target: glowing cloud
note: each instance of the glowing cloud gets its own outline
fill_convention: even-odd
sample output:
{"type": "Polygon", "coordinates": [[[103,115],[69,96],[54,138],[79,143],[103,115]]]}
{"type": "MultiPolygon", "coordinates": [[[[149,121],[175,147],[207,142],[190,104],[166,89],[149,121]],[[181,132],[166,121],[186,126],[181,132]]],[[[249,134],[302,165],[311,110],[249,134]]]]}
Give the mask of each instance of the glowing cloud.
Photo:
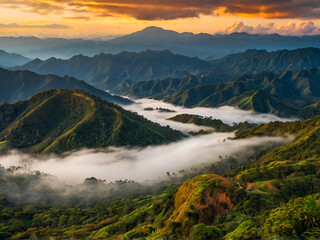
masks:
{"type": "Polygon", "coordinates": [[[201,0],[178,0],[174,1],[164,0],[92,0],[88,1],[74,0],[41,0],[37,1],[31,0],[1,0],[0,3],[3,7],[18,8],[42,14],[46,14],[50,12],[58,13],[62,11],[69,11],[78,14],[86,14],[99,17],[123,15],[132,17],[141,20],[167,20],[181,18],[199,17],[201,15],[226,15],[230,14],[234,15],[270,18],[299,18],[318,19],[320,15],[320,2],[312,0],[297,0],[293,1],[289,0],[280,1],[276,0],[232,0],[228,1],[218,0],[213,1],[201,0]]]}
{"type": "Polygon", "coordinates": [[[241,32],[245,32],[253,34],[270,34],[275,33],[283,35],[313,35],[320,34],[320,27],[315,25],[314,22],[310,21],[296,23],[292,22],[289,22],[285,25],[280,26],[275,24],[276,23],[271,23],[264,26],[260,24],[253,26],[247,25],[242,22],[236,22],[231,26],[227,27],[224,31],[220,32],[221,33],[229,34],[230,33],[241,32]]]}

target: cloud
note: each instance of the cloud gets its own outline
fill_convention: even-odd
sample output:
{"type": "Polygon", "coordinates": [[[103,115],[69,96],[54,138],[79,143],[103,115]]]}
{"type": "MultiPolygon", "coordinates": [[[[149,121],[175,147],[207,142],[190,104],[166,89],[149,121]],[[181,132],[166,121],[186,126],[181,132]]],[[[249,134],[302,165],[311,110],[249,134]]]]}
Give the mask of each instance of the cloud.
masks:
{"type": "Polygon", "coordinates": [[[245,161],[248,157],[253,155],[263,148],[270,147],[271,144],[281,145],[293,139],[278,137],[257,137],[249,139],[235,140],[226,139],[233,136],[233,133],[215,133],[213,134],[187,138],[181,141],[165,145],[134,149],[120,148],[109,148],[103,151],[99,150],[84,150],[71,153],[65,156],[49,155],[35,156],[13,151],[6,155],[0,156],[0,164],[7,168],[11,166],[23,166],[32,171],[38,170],[55,176],[61,181],[71,184],[81,183],[87,177],[94,177],[103,179],[109,182],[121,179],[129,179],[143,183],[149,180],[161,180],[166,177],[166,172],[177,172],[181,170],[189,171],[193,166],[197,168],[201,166],[219,161],[220,156],[233,156],[239,161],[245,161]]]}
{"type": "Polygon", "coordinates": [[[0,0],[0,5],[13,8],[18,8],[43,14],[50,12],[59,13],[65,11],[70,11],[77,15],[82,15],[87,14],[93,16],[110,16],[123,15],[132,17],[141,20],[167,20],[181,18],[198,17],[201,15],[223,15],[230,14],[234,15],[257,16],[267,18],[282,18],[319,19],[320,13],[320,0],[314,0],[232,0],[228,1],[222,0],[174,0],[176,1],[168,0],[92,0],[88,1],[66,0],[53,0],[49,1],[45,0],[36,1],[30,0],[0,0]]]}
{"type": "Polygon", "coordinates": [[[260,24],[253,26],[246,25],[242,22],[235,22],[232,26],[228,27],[223,31],[219,32],[220,33],[228,34],[238,32],[245,32],[253,34],[271,34],[276,33],[282,35],[313,35],[320,34],[320,27],[315,25],[314,22],[310,21],[301,21],[303,22],[295,23],[293,22],[289,22],[285,25],[279,26],[274,23],[266,24],[268,25],[263,26],[260,24]]]}
{"type": "Polygon", "coordinates": [[[140,100],[135,100],[136,104],[129,105],[123,107],[128,110],[136,112],[140,115],[142,115],[146,118],[163,126],[169,125],[172,128],[185,132],[198,131],[207,127],[192,125],[194,124],[185,124],[168,120],[166,119],[174,116],[180,114],[185,114],[183,113],[198,115],[205,117],[210,117],[221,120],[225,123],[231,125],[235,122],[236,123],[247,121],[251,123],[263,124],[272,121],[292,121],[296,119],[281,118],[271,114],[256,114],[250,111],[246,111],[234,108],[235,107],[225,106],[217,108],[208,108],[202,107],[190,108],[186,108],[179,106],[175,106],[171,104],[156,100],[152,99],[138,99],[140,100]],[[153,111],[146,111],[143,109],[148,107],[157,108],[164,108],[176,111],[174,112],[160,112],[155,110],[153,111]]]}
{"type": "Polygon", "coordinates": [[[21,25],[16,23],[13,23],[9,24],[0,24],[0,28],[27,28],[44,29],[68,29],[71,27],[67,25],[58,24],[54,24],[38,25],[29,25],[31,24],[21,25]]]}
{"type": "MultiPolygon", "coordinates": [[[[12,151],[8,154],[0,156],[0,165],[7,168],[11,166],[26,166],[29,170],[34,171],[38,170],[56,176],[61,180],[73,184],[81,183],[86,177],[93,177],[104,179],[109,182],[121,179],[127,179],[142,182],[149,180],[162,181],[166,176],[166,171],[178,173],[181,169],[187,171],[194,167],[198,168],[206,164],[210,164],[219,161],[221,156],[231,156],[235,158],[240,162],[246,161],[249,157],[255,154],[262,149],[270,148],[270,144],[279,146],[293,140],[291,137],[287,138],[279,137],[256,137],[248,139],[230,140],[229,138],[234,136],[234,133],[211,133],[211,134],[186,138],[180,141],[164,145],[150,146],[143,148],[138,148],[110,147],[103,150],[95,149],[78,151],[59,156],[55,155],[30,155],[22,153],[16,151],[12,151]]],[[[224,122],[229,124],[246,121],[257,123],[266,123],[270,121],[286,121],[290,119],[285,119],[269,114],[253,114],[252,112],[239,110],[232,107],[212,108],[194,108],[190,109],[177,106],[151,99],[139,99],[137,103],[124,107],[129,110],[137,112],[147,118],[164,126],[169,125],[173,128],[187,132],[192,131],[198,131],[205,127],[189,124],[185,124],[167,120],[167,118],[183,113],[187,113],[220,119],[224,122]],[[145,107],[160,108],[165,108],[176,111],[171,113],[167,112],[151,111],[144,111],[145,107]]]]}

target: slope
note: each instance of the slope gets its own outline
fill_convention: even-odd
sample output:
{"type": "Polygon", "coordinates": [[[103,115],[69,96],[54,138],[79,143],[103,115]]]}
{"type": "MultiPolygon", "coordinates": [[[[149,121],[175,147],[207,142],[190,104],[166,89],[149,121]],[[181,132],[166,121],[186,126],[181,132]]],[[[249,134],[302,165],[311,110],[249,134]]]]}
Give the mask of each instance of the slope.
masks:
{"type": "Polygon", "coordinates": [[[176,105],[180,105],[188,107],[202,106],[207,107],[217,107],[225,105],[235,106],[245,110],[250,110],[262,113],[272,113],[281,116],[296,116],[305,118],[313,117],[319,113],[320,87],[319,83],[320,71],[317,67],[307,70],[287,71],[280,74],[276,74],[268,72],[264,72],[256,74],[248,74],[237,77],[231,82],[197,86],[178,92],[170,97],[166,97],[165,100],[176,105]]]}
{"type": "Polygon", "coordinates": [[[157,99],[162,99],[175,93],[179,91],[193,87],[201,84],[201,81],[197,78],[193,76],[186,76],[188,77],[178,79],[172,78],[162,79],[164,80],[142,81],[137,82],[129,81],[125,81],[117,86],[117,87],[111,91],[116,94],[127,96],[135,98],[146,98],[151,97],[157,99]]]}
{"type": "Polygon", "coordinates": [[[22,65],[30,61],[31,59],[25,57],[21,55],[13,53],[9,53],[3,50],[0,50],[0,67],[5,67],[5,68],[17,66],[22,65]]]}
{"type": "Polygon", "coordinates": [[[171,77],[179,78],[184,77],[190,74],[198,74],[210,68],[210,63],[201,60],[197,58],[191,58],[174,54],[167,50],[163,51],[154,51],[148,50],[140,53],[130,52],[123,52],[116,55],[102,53],[91,58],[82,55],[78,55],[66,60],[52,58],[42,61],[39,58],[19,67],[13,69],[18,70],[29,70],[41,74],[56,74],[61,76],[68,75],[85,81],[95,86],[103,89],[112,88],[126,80],[141,81],[161,79],[171,77]]]}
{"type": "Polygon", "coordinates": [[[0,81],[1,85],[0,94],[0,103],[7,102],[12,103],[20,100],[24,100],[32,96],[38,92],[45,90],[54,89],[63,89],[61,88],[70,89],[81,89],[85,91],[90,93],[110,102],[121,104],[130,104],[131,101],[121,97],[112,95],[96,88],[84,82],[71,77],[60,77],[53,75],[39,75],[35,73],[27,71],[10,71],[0,68],[0,81]]]}
{"type": "Polygon", "coordinates": [[[250,49],[244,52],[228,55],[220,59],[214,60],[210,62],[213,66],[212,70],[205,76],[209,79],[214,79],[216,74],[219,73],[219,74],[224,73],[230,76],[235,76],[243,74],[252,73],[256,73],[264,71],[277,72],[299,70],[307,69],[320,66],[320,48],[299,48],[301,49],[289,50],[280,50],[272,52],[267,52],[266,50],[262,50],[250,49]]]}
{"type": "Polygon", "coordinates": [[[25,101],[9,104],[0,105],[0,132],[1,141],[7,141],[6,148],[15,148],[22,149],[29,152],[42,153],[56,152],[57,153],[84,148],[103,148],[111,145],[120,146],[142,146],[165,143],[177,140],[183,137],[181,133],[151,122],[136,114],[125,110],[118,106],[86,93],[80,90],[62,90],[58,89],[41,92],[25,101]]]}

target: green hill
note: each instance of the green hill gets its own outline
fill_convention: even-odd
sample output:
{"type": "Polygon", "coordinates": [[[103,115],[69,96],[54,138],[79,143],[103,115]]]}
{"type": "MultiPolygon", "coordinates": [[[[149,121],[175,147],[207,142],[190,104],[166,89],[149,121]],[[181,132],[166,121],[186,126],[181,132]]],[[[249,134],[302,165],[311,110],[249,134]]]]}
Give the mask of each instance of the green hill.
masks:
{"type": "Polygon", "coordinates": [[[112,90],[113,93],[120,95],[127,96],[135,98],[146,98],[151,97],[155,99],[162,99],[166,97],[170,96],[179,91],[193,87],[198,86],[202,82],[197,78],[193,76],[186,76],[188,77],[177,79],[173,78],[169,78],[161,80],[145,81],[134,82],[132,81],[125,81],[112,90]]]}
{"type": "Polygon", "coordinates": [[[265,71],[276,72],[290,71],[297,70],[302,70],[320,66],[320,48],[299,48],[301,49],[289,50],[281,50],[269,52],[262,50],[251,49],[241,53],[231,54],[219,59],[211,61],[211,63],[213,66],[212,70],[207,74],[206,78],[213,78],[217,73],[225,73],[230,76],[235,76],[248,73],[257,73],[265,71]]]}
{"type": "Polygon", "coordinates": [[[198,74],[210,68],[211,64],[196,58],[191,58],[180,55],[174,54],[167,50],[163,51],[154,51],[148,50],[139,53],[131,52],[123,52],[116,55],[102,53],[93,57],[78,55],[66,60],[52,58],[42,61],[39,59],[34,60],[20,67],[14,68],[16,70],[29,70],[41,74],[55,74],[61,76],[68,75],[85,81],[90,84],[103,89],[112,88],[126,80],[139,81],[162,79],[170,77],[179,78],[187,76],[190,74],[198,74]]]}
{"type": "Polygon", "coordinates": [[[75,149],[88,148],[103,148],[111,145],[120,146],[143,146],[155,144],[161,144],[180,139],[184,136],[180,133],[151,122],[136,114],[125,110],[118,106],[86,93],[80,90],[57,90],[50,90],[42,92],[24,101],[13,104],[4,104],[0,105],[0,135],[1,141],[6,141],[6,148],[16,148],[35,153],[63,152],[75,149]]]}
{"type": "Polygon", "coordinates": [[[281,123],[279,122],[272,122],[268,124],[256,127],[246,132],[240,133],[236,138],[244,138],[254,136],[294,136],[294,141],[280,148],[270,152],[264,155],[259,157],[259,162],[282,161],[291,161],[314,160],[320,158],[320,118],[318,115],[317,117],[310,119],[302,121],[281,123]]]}
{"type": "Polygon", "coordinates": [[[229,126],[229,125],[224,123],[219,119],[214,119],[211,117],[209,118],[196,115],[186,114],[180,114],[173,117],[167,119],[173,121],[190,124],[192,123],[193,124],[201,126],[205,126],[212,127],[217,132],[231,132],[236,131],[237,133],[248,130],[248,129],[252,128],[257,125],[255,124],[251,124],[247,122],[243,122],[238,124],[233,124],[233,126],[229,126]]]}
{"type": "Polygon", "coordinates": [[[81,89],[92,94],[101,98],[107,101],[119,104],[128,104],[132,103],[130,100],[117,96],[112,95],[96,88],[84,82],[71,77],[59,77],[55,75],[39,75],[35,73],[27,71],[10,71],[0,68],[0,82],[1,86],[0,93],[0,103],[8,102],[11,103],[21,100],[24,100],[32,96],[41,91],[52,89],[81,89]]]}
{"type": "MultiPolygon", "coordinates": [[[[224,240],[247,239],[267,240],[272,239],[320,239],[320,136],[318,132],[320,127],[320,115],[310,120],[283,123],[275,122],[256,127],[237,136],[239,138],[263,136],[291,136],[291,141],[287,144],[266,149],[249,158],[247,162],[238,162],[237,155],[233,158],[220,156],[220,161],[205,166],[195,177],[170,175],[169,184],[164,188],[144,192],[139,189],[139,184],[128,181],[119,181],[107,184],[94,178],[87,179],[81,184],[60,190],[40,181],[45,175],[38,172],[27,174],[19,168],[0,169],[1,186],[0,191],[0,224],[0,236],[5,239],[53,238],[62,239],[76,238],[93,239],[210,239],[224,240]],[[107,194],[122,196],[122,199],[113,199],[107,194]],[[135,191],[141,194],[127,195],[135,191]]],[[[246,148],[242,151],[251,151],[246,148]]],[[[70,92],[78,94],[83,92],[70,92]]]]}
{"type": "Polygon", "coordinates": [[[245,110],[250,110],[261,113],[272,113],[281,116],[297,116],[305,119],[319,114],[320,87],[318,79],[320,78],[320,71],[317,67],[308,70],[288,71],[278,75],[270,72],[263,72],[258,74],[248,75],[243,75],[230,82],[207,85],[201,85],[184,90],[164,99],[172,104],[190,107],[200,106],[205,107],[217,107],[227,105],[235,106],[245,110]]]}

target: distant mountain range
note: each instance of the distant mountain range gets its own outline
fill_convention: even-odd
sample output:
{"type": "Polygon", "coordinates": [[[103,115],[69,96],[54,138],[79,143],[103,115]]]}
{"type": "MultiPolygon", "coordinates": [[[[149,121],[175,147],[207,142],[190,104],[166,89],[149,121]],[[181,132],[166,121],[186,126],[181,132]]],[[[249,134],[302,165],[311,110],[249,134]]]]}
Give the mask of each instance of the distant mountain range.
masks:
{"type": "Polygon", "coordinates": [[[310,48],[302,48],[289,51],[290,50],[282,50],[271,52],[267,52],[266,50],[262,50],[250,49],[244,52],[229,55],[217,60],[209,61],[213,66],[211,73],[207,74],[207,78],[211,79],[215,79],[217,74],[223,74],[231,76],[235,76],[248,73],[256,73],[264,71],[279,72],[283,71],[307,69],[320,66],[320,48],[310,48]]]}
{"type": "Polygon", "coordinates": [[[148,50],[140,53],[128,52],[123,52],[116,55],[106,54],[102,53],[91,58],[82,55],[78,55],[66,60],[51,58],[44,61],[37,59],[19,67],[13,68],[15,70],[27,70],[42,74],[55,74],[60,76],[69,75],[85,81],[97,87],[104,89],[111,88],[126,80],[137,81],[143,81],[159,79],[163,79],[169,77],[174,77],[178,78],[193,74],[200,74],[211,69],[211,63],[196,58],[192,58],[180,55],[174,54],[167,50],[163,51],[154,51],[148,50]]]}
{"type": "Polygon", "coordinates": [[[25,101],[18,102],[14,104],[4,104],[0,105],[0,136],[2,148],[13,148],[35,153],[48,153],[52,152],[59,153],[75,149],[88,148],[103,148],[111,145],[118,146],[142,146],[166,143],[180,139],[184,136],[179,132],[152,122],[134,113],[125,110],[118,106],[100,99],[81,90],[62,90],[58,89],[41,92],[25,101]]]}
{"type": "Polygon", "coordinates": [[[21,55],[13,53],[9,53],[5,51],[1,50],[0,51],[0,67],[6,67],[4,68],[11,67],[22,65],[30,61],[31,59],[25,57],[21,55]]]}
{"type": "Polygon", "coordinates": [[[110,40],[95,40],[73,39],[50,38],[46,39],[41,39],[33,37],[0,37],[0,48],[10,52],[16,52],[30,58],[37,58],[46,59],[50,57],[64,58],[66,59],[78,54],[93,56],[102,52],[116,54],[122,51],[144,51],[148,49],[155,50],[163,50],[167,49],[175,53],[193,57],[194,56],[204,59],[215,59],[229,54],[247,50],[252,48],[259,49],[265,49],[269,51],[284,49],[292,49],[308,47],[320,47],[320,36],[304,36],[300,37],[292,36],[281,36],[276,34],[268,35],[255,35],[244,33],[235,33],[228,35],[219,35],[184,33],[180,33],[156,27],[148,27],[140,31],[110,40]]]}
{"type": "MultiPolygon", "coordinates": [[[[267,52],[264,50],[248,50],[244,52],[227,56],[210,62],[175,54],[167,50],[161,51],[154,51],[148,50],[140,53],[124,52],[116,55],[108,54],[100,54],[93,57],[87,57],[82,55],[78,55],[66,60],[51,58],[44,61],[36,59],[18,67],[11,68],[15,70],[27,70],[42,74],[54,74],[62,76],[67,75],[86,81],[90,84],[102,89],[110,89],[117,88],[116,93],[125,93],[128,88],[132,91],[136,91],[137,88],[147,88],[160,82],[149,83],[145,86],[140,82],[137,86],[132,82],[155,80],[159,80],[167,78],[175,79],[180,78],[186,78],[178,84],[180,89],[190,86],[190,84],[226,82],[231,80],[236,76],[246,73],[255,73],[263,71],[281,72],[287,70],[298,70],[307,69],[320,66],[320,49],[316,48],[304,48],[289,51],[284,50],[273,52],[267,52]],[[124,90],[118,87],[122,82],[127,81],[123,86],[124,90]],[[189,81],[191,75],[195,75],[197,79],[193,78],[191,83],[189,81]]],[[[160,94],[170,93],[175,89],[176,79],[174,84],[160,94]]],[[[164,85],[169,83],[167,79],[164,85]]]]}
{"type": "Polygon", "coordinates": [[[0,103],[8,102],[11,103],[29,98],[39,92],[44,90],[55,89],[81,89],[94,95],[100,97],[105,100],[115,103],[120,104],[128,104],[133,103],[129,100],[118,96],[114,96],[106,92],[96,88],[90,85],[83,81],[78,80],[72,77],[60,77],[53,75],[39,75],[35,73],[27,71],[11,71],[0,68],[0,82],[1,86],[0,91],[0,103]]]}

